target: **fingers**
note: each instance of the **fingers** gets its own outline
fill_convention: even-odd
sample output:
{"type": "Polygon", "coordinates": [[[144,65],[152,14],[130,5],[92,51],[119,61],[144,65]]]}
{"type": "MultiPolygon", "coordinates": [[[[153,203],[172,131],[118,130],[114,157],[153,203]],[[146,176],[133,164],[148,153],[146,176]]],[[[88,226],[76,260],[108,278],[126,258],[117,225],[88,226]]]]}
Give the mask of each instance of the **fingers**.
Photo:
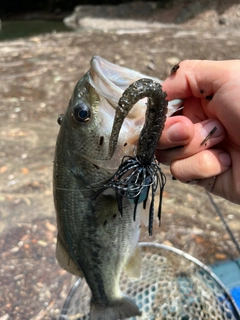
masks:
{"type": "Polygon", "coordinates": [[[173,161],[170,166],[171,172],[176,179],[182,182],[188,183],[192,183],[196,182],[197,183],[199,179],[204,179],[219,175],[228,170],[231,165],[231,159],[229,155],[221,150],[208,149],[198,153],[190,157],[178,160],[173,161]]]}
{"type": "Polygon", "coordinates": [[[179,68],[175,73],[170,75],[162,84],[163,90],[167,92],[168,98],[170,100],[177,98],[186,98],[192,96],[200,98],[210,99],[213,94],[223,85],[223,78],[226,83],[231,76],[231,70],[233,65],[233,61],[212,61],[202,60],[204,61],[196,60],[186,60],[179,63],[179,68]]]}
{"type": "Polygon", "coordinates": [[[166,79],[162,85],[164,90],[167,94],[168,100],[179,98],[183,99],[184,103],[184,107],[181,111],[182,117],[174,120],[168,119],[156,152],[157,159],[162,163],[169,165],[172,173],[177,179],[183,182],[196,183],[202,186],[208,190],[233,202],[240,203],[240,188],[239,153],[239,135],[236,133],[239,128],[239,118],[240,114],[239,103],[240,96],[238,83],[240,68],[240,60],[224,61],[203,61],[191,60],[181,62],[178,69],[166,79]],[[185,117],[191,121],[185,121],[185,117]]]}
{"type": "Polygon", "coordinates": [[[202,151],[210,148],[218,144],[225,138],[226,134],[225,130],[221,123],[215,119],[214,120],[210,119],[194,124],[189,121],[190,120],[186,121],[187,118],[178,116],[175,123],[174,120],[168,121],[161,137],[158,148],[156,152],[156,156],[159,161],[164,164],[170,165],[174,161],[178,159],[184,159],[192,156],[202,151]],[[175,128],[181,127],[182,126],[179,136],[177,131],[174,132],[175,128]]]}
{"type": "Polygon", "coordinates": [[[181,116],[176,116],[168,118],[167,118],[164,129],[162,133],[161,139],[160,139],[158,148],[161,149],[168,149],[173,147],[185,145],[189,143],[191,141],[194,134],[194,128],[192,123],[188,118],[181,116]]]}
{"type": "Polygon", "coordinates": [[[194,124],[188,119],[183,116],[177,116],[167,120],[158,148],[156,152],[157,159],[162,163],[169,165],[171,172],[176,179],[184,183],[199,184],[211,192],[215,184],[215,176],[218,176],[218,185],[221,181],[220,176],[231,167],[231,159],[230,155],[220,148],[219,144],[223,141],[226,136],[226,132],[221,123],[217,119],[210,119],[194,124]]]}

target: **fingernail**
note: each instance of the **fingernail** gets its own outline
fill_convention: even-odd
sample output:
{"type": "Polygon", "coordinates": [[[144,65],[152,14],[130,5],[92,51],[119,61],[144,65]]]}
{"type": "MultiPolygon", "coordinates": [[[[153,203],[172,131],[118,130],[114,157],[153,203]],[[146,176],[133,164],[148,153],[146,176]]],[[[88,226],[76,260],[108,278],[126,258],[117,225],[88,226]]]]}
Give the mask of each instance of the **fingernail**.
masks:
{"type": "Polygon", "coordinates": [[[214,121],[209,121],[205,124],[203,126],[201,129],[201,133],[204,139],[205,138],[206,138],[212,130],[216,127],[216,129],[213,133],[211,137],[208,138],[214,137],[218,137],[221,136],[224,132],[222,126],[219,125],[219,122],[212,120],[214,121]]]}
{"type": "Polygon", "coordinates": [[[177,122],[175,123],[167,129],[167,136],[169,140],[173,142],[176,141],[180,141],[185,140],[189,138],[189,132],[187,127],[183,124],[179,122],[177,122]]]}
{"type": "Polygon", "coordinates": [[[229,154],[227,153],[220,153],[219,156],[220,161],[222,165],[227,167],[231,166],[231,158],[229,154]]]}

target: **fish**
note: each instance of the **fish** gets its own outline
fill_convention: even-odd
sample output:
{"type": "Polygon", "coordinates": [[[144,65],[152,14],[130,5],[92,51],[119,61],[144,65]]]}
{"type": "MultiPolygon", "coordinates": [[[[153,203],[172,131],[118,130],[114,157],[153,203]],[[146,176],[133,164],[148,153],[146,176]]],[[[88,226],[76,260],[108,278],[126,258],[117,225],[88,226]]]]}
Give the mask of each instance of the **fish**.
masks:
{"type": "MultiPolygon", "coordinates": [[[[84,277],[91,290],[90,315],[90,320],[116,320],[141,315],[139,308],[131,298],[121,292],[119,285],[120,277],[124,269],[130,278],[139,278],[141,274],[141,253],[138,243],[140,233],[141,215],[136,209],[137,205],[142,202],[146,203],[149,185],[146,190],[143,183],[137,193],[132,191],[138,172],[133,170],[131,160],[135,161],[139,156],[146,166],[153,167],[154,147],[152,148],[150,157],[146,148],[150,141],[144,140],[151,132],[144,133],[149,116],[147,113],[145,122],[146,103],[150,110],[152,97],[145,98],[150,84],[159,85],[160,81],[130,69],[118,66],[98,56],[94,56],[91,60],[89,71],[77,82],[65,113],[59,116],[58,121],[60,128],[56,143],[53,172],[53,193],[56,212],[58,233],[57,237],[56,254],[58,262],[62,268],[79,277],[84,277]],[[127,170],[133,180],[125,195],[117,193],[115,187],[109,184],[112,180],[127,179],[121,169],[127,170]],[[125,99],[130,97],[134,85],[141,86],[145,80],[145,94],[137,94],[137,100],[127,105],[125,99]]],[[[158,136],[154,138],[156,143],[163,128],[166,116],[171,114],[180,107],[182,101],[178,99],[165,104],[163,120],[158,136]]]]}

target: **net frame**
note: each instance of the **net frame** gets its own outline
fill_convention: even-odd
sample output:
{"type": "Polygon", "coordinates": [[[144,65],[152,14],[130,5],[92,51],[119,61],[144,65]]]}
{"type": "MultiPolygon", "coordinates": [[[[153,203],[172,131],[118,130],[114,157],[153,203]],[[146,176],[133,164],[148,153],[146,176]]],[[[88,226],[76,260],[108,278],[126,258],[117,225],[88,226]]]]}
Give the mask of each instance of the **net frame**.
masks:
{"type": "MultiPolygon", "coordinates": [[[[121,288],[125,293],[133,298],[143,312],[142,316],[129,318],[132,320],[156,320],[160,319],[165,320],[173,319],[184,320],[217,319],[222,320],[240,320],[240,312],[235,302],[231,296],[228,290],[210,268],[205,265],[197,259],[179,249],[162,244],[147,242],[141,242],[139,245],[144,253],[143,262],[143,267],[146,261],[151,261],[144,271],[141,280],[132,280],[123,274],[121,280],[121,288]],[[176,296],[175,299],[176,301],[169,305],[163,301],[158,305],[154,304],[154,299],[149,299],[140,292],[150,292],[150,288],[154,289],[150,283],[141,290],[143,286],[142,281],[147,281],[151,278],[146,278],[146,270],[150,270],[152,265],[152,270],[157,269],[158,265],[152,264],[152,261],[158,261],[158,255],[162,270],[168,270],[172,255],[175,262],[179,260],[179,265],[173,273],[176,276],[168,279],[160,284],[175,283],[176,278],[182,295],[179,300],[176,296]],[[199,297],[195,297],[191,287],[194,283],[195,289],[201,287],[205,281],[203,292],[206,299],[212,301],[212,306],[209,305],[209,301],[207,301],[209,309],[209,314],[202,310],[198,307],[194,309],[199,314],[195,315],[188,310],[191,305],[197,306],[199,297]],[[183,314],[179,316],[179,312],[173,310],[179,303],[184,296],[183,307],[183,314]],[[141,297],[145,297],[143,301],[148,301],[150,308],[145,305],[137,298],[141,297]],[[155,311],[148,311],[148,309],[153,309],[154,306],[155,311]],[[214,305],[218,309],[214,311],[214,305]],[[167,265],[163,265],[166,261],[167,265]],[[188,281],[189,279],[194,281],[188,281]]],[[[81,295],[81,287],[84,294],[82,304],[90,305],[90,289],[86,296],[86,283],[84,279],[78,278],[72,287],[64,304],[59,320],[89,320],[89,308],[85,306],[86,313],[79,309],[77,305],[77,297],[81,295]],[[74,306],[73,302],[74,298],[76,310],[75,314],[71,310],[74,306]]],[[[158,279],[151,279],[154,286],[156,281],[161,281],[158,279]]],[[[162,294],[156,293],[155,296],[161,296],[162,294]]],[[[172,287],[168,289],[171,294],[172,287]]],[[[199,305],[204,304],[203,300],[199,305]]],[[[79,308],[82,306],[80,301],[79,308]]]]}

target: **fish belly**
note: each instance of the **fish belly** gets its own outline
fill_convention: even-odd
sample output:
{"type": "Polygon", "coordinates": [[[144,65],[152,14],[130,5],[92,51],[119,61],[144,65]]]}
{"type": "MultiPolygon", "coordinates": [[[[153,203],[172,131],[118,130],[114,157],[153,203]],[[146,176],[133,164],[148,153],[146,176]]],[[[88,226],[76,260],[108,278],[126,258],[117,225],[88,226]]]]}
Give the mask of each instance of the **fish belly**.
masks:
{"type": "Polygon", "coordinates": [[[133,204],[127,199],[122,200],[124,209],[122,216],[118,211],[116,198],[111,195],[100,195],[94,202],[92,199],[93,193],[79,189],[78,193],[75,190],[80,187],[78,182],[72,183],[69,188],[69,192],[66,192],[66,180],[64,185],[55,187],[55,197],[57,197],[56,206],[58,217],[58,233],[57,256],[59,262],[62,267],[68,271],[79,276],[84,276],[91,290],[92,294],[90,317],[91,320],[105,319],[106,320],[123,319],[141,314],[135,302],[121,292],[119,286],[120,275],[126,266],[131,276],[139,276],[141,267],[141,258],[138,251],[138,242],[140,230],[140,222],[138,217],[133,221],[133,204]]]}

